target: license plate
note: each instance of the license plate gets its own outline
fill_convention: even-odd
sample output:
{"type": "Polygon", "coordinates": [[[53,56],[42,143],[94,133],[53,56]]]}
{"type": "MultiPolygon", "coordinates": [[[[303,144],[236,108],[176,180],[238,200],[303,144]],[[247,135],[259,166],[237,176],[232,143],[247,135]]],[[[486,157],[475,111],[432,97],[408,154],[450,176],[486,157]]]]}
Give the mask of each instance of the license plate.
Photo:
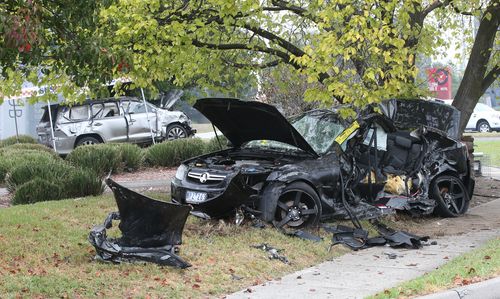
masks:
{"type": "Polygon", "coordinates": [[[206,201],[207,197],[207,193],[203,192],[187,191],[186,194],[186,202],[189,203],[200,203],[206,201]]]}

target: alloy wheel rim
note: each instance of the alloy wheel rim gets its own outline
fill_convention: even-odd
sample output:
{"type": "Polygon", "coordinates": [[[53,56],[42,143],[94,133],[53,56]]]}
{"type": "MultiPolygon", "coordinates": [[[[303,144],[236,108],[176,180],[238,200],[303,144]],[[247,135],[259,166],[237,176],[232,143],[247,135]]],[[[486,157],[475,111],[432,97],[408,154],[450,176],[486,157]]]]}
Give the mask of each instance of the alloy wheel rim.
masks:
{"type": "Polygon", "coordinates": [[[465,205],[465,191],[462,187],[457,181],[459,179],[454,178],[450,179],[443,179],[438,181],[437,184],[440,196],[441,196],[449,211],[457,215],[461,213],[465,205]]]}
{"type": "Polygon", "coordinates": [[[168,138],[170,140],[182,138],[185,138],[185,131],[178,127],[175,127],[170,130],[169,129],[168,138]]]}
{"type": "Polygon", "coordinates": [[[293,227],[299,227],[306,223],[318,213],[318,209],[313,199],[310,195],[306,193],[301,190],[289,190],[280,196],[277,207],[281,220],[275,225],[278,227],[282,227],[286,225],[293,227]],[[286,198],[291,195],[289,194],[293,194],[293,198],[286,198]],[[283,197],[285,200],[283,201],[283,197]]]}

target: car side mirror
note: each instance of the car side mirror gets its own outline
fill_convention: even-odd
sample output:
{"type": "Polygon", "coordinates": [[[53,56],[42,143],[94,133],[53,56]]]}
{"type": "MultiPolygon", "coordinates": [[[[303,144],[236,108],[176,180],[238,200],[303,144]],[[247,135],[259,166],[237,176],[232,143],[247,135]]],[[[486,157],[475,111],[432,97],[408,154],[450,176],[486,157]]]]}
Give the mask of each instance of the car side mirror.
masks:
{"type": "Polygon", "coordinates": [[[226,144],[226,146],[230,148],[234,147],[234,145],[228,140],[226,144]]]}

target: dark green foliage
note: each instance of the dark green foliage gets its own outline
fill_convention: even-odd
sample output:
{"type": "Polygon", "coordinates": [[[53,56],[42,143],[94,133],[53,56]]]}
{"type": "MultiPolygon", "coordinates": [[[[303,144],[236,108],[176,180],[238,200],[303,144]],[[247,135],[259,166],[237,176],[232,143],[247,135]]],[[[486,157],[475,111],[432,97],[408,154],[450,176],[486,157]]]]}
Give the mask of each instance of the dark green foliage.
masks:
{"type": "Polygon", "coordinates": [[[217,139],[216,137],[213,138],[209,140],[206,144],[204,152],[207,153],[209,153],[221,150],[221,146],[222,144],[222,149],[226,149],[228,141],[226,137],[222,135],[223,136],[219,136],[219,140],[219,141],[217,139]],[[220,140],[220,146],[219,143],[220,140]]]}
{"type": "Polygon", "coordinates": [[[5,161],[1,155],[0,157],[0,184],[4,182],[6,174],[7,174],[10,168],[9,165],[6,160],[5,161]]]}
{"type": "Polygon", "coordinates": [[[63,161],[57,156],[50,152],[33,149],[18,149],[13,146],[9,146],[4,148],[0,148],[0,183],[3,182],[7,173],[18,165],[23,164],[37,163],[55,161],[63,161]]]}
{"type": "Polygon", "coordinates": [[[95,175],[94,171],[87,169],[74,169],[70,174],[68,180],[64,180],[65,184],[63,191],[64,198],[81,197],[91,195],[98,195],[102,194],[104,190],[104,186],[100,177],[95,175]]]}
{"type": "Polygon", "coordinates": [[[126,143],[116,143],[112,144],[108,144],[119,149],[123,168],[126,171],[132,172],[140,168],[144,161],[144,153],[142,149],[138,146],[134,144],[126,143]]]}
{"type": "Polygon", "coordinates": [[[185,139],[180,139],[168,141],[151,146],[146,153],[146,161],[153,166],[166,166],[170,167],[179,165],[183,160],[203,154],[205,150],[205,144],[200,138],[187,138],[185,139]]]}
{"type": "Polygon", "coordinates": [[[28,204],[43,201],[53,200],[57,200],[62,198],[62,191],[60,186],[47,180],[40,178],[36,178],[21,185],[18,189],[14,195],[12,202],[13,205],[24,204],[28,204]]]}
{"type": "Polygon", "coordinates": [[[16,136],[14,136],[10,137],[3,140],[0,140],[0,147],[4,147],[18,143],[23,143],[36,144],[37,142],[33,137],[26,135],[19,135],[17,139],[16,136]]]}
{"type": "Polygon", "coordinates": [[[114,173],[118,173],[123,169],[121,156],[119,147],[109,144],[99,144],[95,145],[79,146],[69,154],[66,159],[68,161],[74,166],[93,170],[98,176],[105,176],[111,171],[114,173]]]}
{"type": "Polygon", "coordinates": [[[102,194],[103,190],[103,185],[100,177],[95,174],[93,170],[87,169],[76,168],[61,160],[56,161],[21,164],[14,168],[10,173],[7,180],[7,187],[9,191],[14,192],[14,198],[17,198],[14,204],[25,203],[30,203],[48,200],[58,200],[64,198],[71,198],[102,194]],[[41,183],[41,186],[36,186],[33,182],[41,183]],[[52,188],[53,192],[48,192],[49,186],[52,188]],[[41,192],[40,195],[30,192],[41,192]]]}
{"type": "Polygon", "coordinates": [[[58,154],[52,149],[46,146],[41,144],[25,143],[15,143],[17,144],[10,145],[3,148],[3,150],[7,151],[14,150],[29,150],[46,152],[58,157],[58,154]]]}
{"type": "Polygon", "coordinates": [[[61,160],[59,161],[41,161],[28,162],[15,166],[10,172],[6,180],[8,190],[12,192],[16,191],[19,186],[36,178],[44,179],[50,182],[61,182],[68,179],[75,168],[61,160]]]}

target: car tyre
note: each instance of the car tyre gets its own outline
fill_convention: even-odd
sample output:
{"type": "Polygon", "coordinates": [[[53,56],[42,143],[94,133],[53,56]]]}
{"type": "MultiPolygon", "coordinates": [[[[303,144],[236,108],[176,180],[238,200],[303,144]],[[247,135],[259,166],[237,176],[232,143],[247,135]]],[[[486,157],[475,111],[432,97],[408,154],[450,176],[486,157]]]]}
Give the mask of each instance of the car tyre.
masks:
{"type": "Polygon", "coordinates": [[[295,229],[318,225],[322,211],[320,200],[315,190],[307,184],[303,182],[294,182],[284,188],[278,200],[275,215],[274,225],[279,228],[287,227],[295,229]]]}
{"type": "Polygon", "coordinates": [[[436,201],[437,205],[435,209],[436,214],[443,217],[457,217],[464,214],[468,210],[470,199],[467,189],[461,180],[457,177],[453,175],[442,175],[433,180],[430,187],[430,196],[436,201]]]}
{"type": "Polygon", "coordinates": [[[477,123],[477,131],[484,133],[492,131],[491,130],[491,128],[487,120],[482,120],[477,123]]]}
{"type": "Polygon", "coordinates": [[[87,136],[78,140],[78,141],[75,146],[75,148],[79,146],[86,145],[93,145],[102,143],[100,140],[94,137],[88,136],[87,136]]]}
{"type": "Polygon", "coordinates": [[[172,124],[174,125],[169,125],[166,130],[166,136],[167,140],[173,140],[183,138],[187,138],[188,134],[186,129],[182,126],[178,124],[172,124]]]}

